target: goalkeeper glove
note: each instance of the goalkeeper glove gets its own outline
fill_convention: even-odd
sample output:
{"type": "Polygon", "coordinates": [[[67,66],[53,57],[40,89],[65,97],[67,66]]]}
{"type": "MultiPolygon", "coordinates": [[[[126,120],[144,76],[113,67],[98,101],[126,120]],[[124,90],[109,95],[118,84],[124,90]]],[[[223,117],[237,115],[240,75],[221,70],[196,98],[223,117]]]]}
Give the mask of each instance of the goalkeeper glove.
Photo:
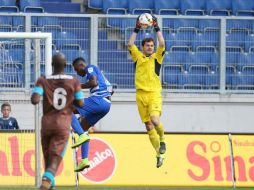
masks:
{"type": "Polygon", "coordinates": [[[136,33],[138,33],[141,28],[141,25],[139,21],[139,16],[136,21],[136,25],[134,31],[136,33]]]}
{"type": "Polygon", "coordinates": [[[160,31],[160,27],[158,25],[157,18],[153,15],[152,14],[153,22],[154,29],[156,32],[160,31]]]}

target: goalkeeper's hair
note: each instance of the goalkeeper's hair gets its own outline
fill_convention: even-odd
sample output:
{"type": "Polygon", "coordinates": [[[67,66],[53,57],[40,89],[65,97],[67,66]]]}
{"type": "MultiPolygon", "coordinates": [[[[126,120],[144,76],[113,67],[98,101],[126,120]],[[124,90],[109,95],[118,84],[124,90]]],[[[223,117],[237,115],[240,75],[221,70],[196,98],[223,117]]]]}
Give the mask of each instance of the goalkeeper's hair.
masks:
{"type": "Polygon", "coordinates": [[[155,45],[154,40],[155,39],[148,37],[150,38],[144,38],[142,41],[142,46],[146,45],[144,44],[148,42],[153,42],[155,45]]]}
{"type": "Polygon", "coordinates": [[[86,63],[86,61],[83,57],[79,57],[75,59],[74,59],[72,63],[73,66],[81,61],[85,63],[86,63]]]}

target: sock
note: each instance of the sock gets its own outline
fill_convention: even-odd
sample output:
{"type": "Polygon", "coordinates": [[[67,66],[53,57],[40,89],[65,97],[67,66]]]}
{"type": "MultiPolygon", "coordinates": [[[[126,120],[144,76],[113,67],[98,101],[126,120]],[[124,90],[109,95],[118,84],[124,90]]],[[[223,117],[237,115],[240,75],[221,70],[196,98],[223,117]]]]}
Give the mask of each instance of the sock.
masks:
{"type": "Polygon", "coordinates": [[[43,175],[43,177],[45,177],[51,181],[51,187],[55,187],[55,181],[54,176],[50,171],[46,170],[43,175]]]}
{"type": "Polygon", "coordinates": [[[72,128],[76,134],[77,133],[79,135],[83,134],[84,132],[84,131],[75,115],[73,113],[72,115],[72,120],[71,124],[72,128]]]}
{"type": "Polygon", "coordinates": [[[159,142],[160,144],[159,139],[159,137],[155,129],[151,129],[153,130],[148,131],[149,138],[151,143],[155,150],[157,154],[158,156],[159,154],[159,145],[160,147],[159,142]]]}
{"type": "Polygon", "coordinates": [[[91,141],[87,141],[85,142],[81,145],[81,149],[82,159],[87,158],[88,158],[89,146],[89,142],[91,141]]]}
{"type": "Polygon", "coordinates": [[[155,128],[157,132],[157,134],[158,134],[160,138],[160,142],[164,142],[165,141],[164,134],[164,128],[162,123],[160,123],[158,127],[157,125],[155,128]]]}

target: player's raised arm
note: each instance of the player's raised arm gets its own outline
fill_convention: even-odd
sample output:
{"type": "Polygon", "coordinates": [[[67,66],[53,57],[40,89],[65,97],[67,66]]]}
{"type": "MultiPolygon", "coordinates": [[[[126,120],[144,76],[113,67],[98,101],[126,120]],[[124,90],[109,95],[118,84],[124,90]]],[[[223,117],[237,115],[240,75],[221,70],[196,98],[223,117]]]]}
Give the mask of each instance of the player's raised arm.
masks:
{"type": "Polygon", "coordinates": [[[31,103],[34,105],[38,104],[40,101],[40,96],[42,96],[44,92],[42,85],[42,83],[43,79],[41,78],[40,77],[37,81],[32,93],[31,99],[31,103]]]}
{"type": "Polygon", "coordinates": [[[161,31],[160,32],[160,28],[158,24],[157,19],[154,15],[152,15],[153,19],[153,24],[155,32],[156,32],[159,44],[159,47],[165,47],[165,41],[161,31]]]}
{"type": "Polygon", "coordinates": [[[139,21],[139,16],[136,21],[136,25],[134,30],[132,34],[129,39],[128,44],[128,48],[131,48],[133,46],[136,39],[138,33],[141,28],[141,25],[139,21]]]}

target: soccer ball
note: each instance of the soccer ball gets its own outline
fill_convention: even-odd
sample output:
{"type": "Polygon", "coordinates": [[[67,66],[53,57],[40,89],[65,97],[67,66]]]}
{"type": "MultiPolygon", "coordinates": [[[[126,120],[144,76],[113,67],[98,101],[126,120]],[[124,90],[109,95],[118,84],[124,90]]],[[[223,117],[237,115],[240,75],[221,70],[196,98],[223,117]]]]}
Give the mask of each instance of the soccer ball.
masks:
{"type": "Polygon", "coordinates": [[[141,25],[141,28],[145,28],[144,29],[152,26],[153,24],[153,18],[151,14],[147,13],[144,13],[139,16],[139,21],[141,25]]]}

